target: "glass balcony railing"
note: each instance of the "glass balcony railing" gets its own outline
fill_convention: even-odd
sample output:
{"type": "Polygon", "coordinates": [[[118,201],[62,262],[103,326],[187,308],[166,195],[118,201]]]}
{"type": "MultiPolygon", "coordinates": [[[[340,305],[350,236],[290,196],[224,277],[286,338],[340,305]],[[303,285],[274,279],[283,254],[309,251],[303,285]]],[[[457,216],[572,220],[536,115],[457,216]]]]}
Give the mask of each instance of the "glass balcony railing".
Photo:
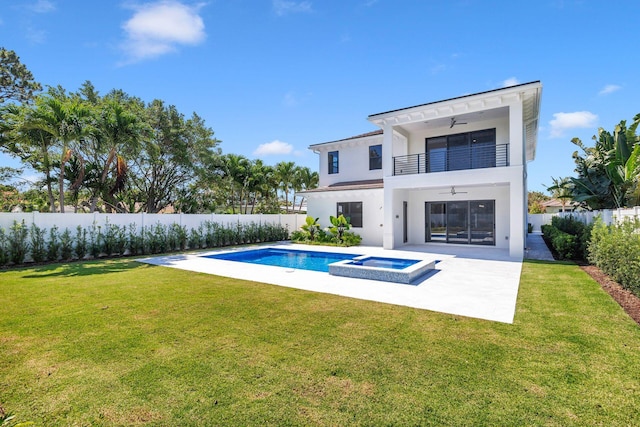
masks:
{"type": "Polygon", "coordinates": [[[475,145],[445,149],[433,149],[425,153],[414,154],[402,156],[397,156],[393,158],[393,175],[403,175],[485,168],[500,167],[508,166],[508,144],[481,144],[475,145]]]}

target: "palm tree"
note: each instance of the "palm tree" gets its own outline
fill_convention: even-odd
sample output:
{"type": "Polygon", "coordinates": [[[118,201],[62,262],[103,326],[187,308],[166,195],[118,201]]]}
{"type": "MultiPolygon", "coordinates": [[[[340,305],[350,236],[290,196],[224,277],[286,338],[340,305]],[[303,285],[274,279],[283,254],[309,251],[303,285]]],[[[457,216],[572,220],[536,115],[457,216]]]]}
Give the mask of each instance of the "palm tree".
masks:
{"type": "Polygon", "coordinates": [[[60,150],[60,170],[58,178],[58,184],[60,212],[64,214],[64,185],[66,164],[74,154],[71,144],[80,140],[84,135],[86,131],[84,123],[90,114],[90,110],[75,100],[71,100],[60,90],[50,89],[49,94],[37,97],[35,107],[29,115],[25,124],[25,129],[32,130],[38,130],[48,133],[60,150]]]}
{"type": "Polygon", "coordinates": [[[284,193],[285,201],[285,205],[286,213],[289,213],[289,204],[288,200],[289,194],[293,189],[294,184],[295,180],[296,170],[296,166],[294,162],[286,162],[282,161],[275,165],[275,171],[276,177],[278,181],[278,188],[284,193]]]}
{"type": "Polygon", "coordinates": [[[4,108],[1,124],[0,134],[2,138],[2,146],[10,153],[18,157],[37,171],[44,173],[50,212],[55,212],[55,200],[52,187],[53,178],[51,176],[52,167],[51,156],[51,151],[55,143],[51,134],[33,127],[33,124],[28,122],[32,107],[25,104],[21,106],[10,104],[4,108]]]}
{"type": "MultiPolygon", "coordinates": [[[[319,181],[319,176],[318,172],[314,171],[312,172],[309,167],[299,167],[296,172],[297,177],[296,181],[298,185],[297,191],[304,191],[313,189],[318,187],[319,181]]],[[[300,196],[301,198],[298,210],[299,214],[301,212],[303,201],[304,203],[305,196],[300,196]]]]}
{"type": "MultiPolygon", "coordinates": [[[[124,102],[127,101],[118,97],[104,101],[99,107],[93,131],[97,146],[97,151],[107,153],[106,158],[101,166],[101,172],[97,190],[107,205],[107,211],[118,207],[114,195],[124,189],[125,182],[128,169],[124,154],[126,151],[133,152],[144,129],[143,124],[124,102]],[[112,182],[106,182],[110,172],[113,176],[112,182]]],[[[96,203],[96,197],[92,197],[92,212],[96,203]]]]}
{"type": "Polygon", "coordinates": [[[230,202],[232,211],[235,215],[236,195],[236,189],[238,196],[238,202],[241,211],[245,190],[249,184],[250,166],[250,160],[244,156],[235,154],[227,154],[221,157],[223,180],[228,186],[230,202]]]}
{"type": "Polygon", "coordinates": [[[561,178],[553,178],[552,176],[553,185],[546,188],[551,194],[554,199],[560,200],[562,208],[562,212],[564,213],[567,200],[573,200],[573,192],[572,190],[573,186],[571,178],[567,177],[561,178]]]}

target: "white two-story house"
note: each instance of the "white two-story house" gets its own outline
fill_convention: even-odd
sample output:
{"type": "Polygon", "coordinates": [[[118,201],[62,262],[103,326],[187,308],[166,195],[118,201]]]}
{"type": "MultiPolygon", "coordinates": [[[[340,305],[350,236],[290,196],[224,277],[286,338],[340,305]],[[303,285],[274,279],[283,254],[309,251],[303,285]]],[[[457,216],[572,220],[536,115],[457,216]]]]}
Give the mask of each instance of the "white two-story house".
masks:
{"type": "Polygon", "coordinates": [[[363,237],[363,244],[381,246],[388,249],[400,248],[404,245],[433,244],[477,245],[507,249],[511,257],[522,258],[526,244],[527,222],[527,163],[535,158],[542,84],[538,81],[371,115],[367,119],[381,129],[346,139],[316,144],[309,147],[320,157],[320,187],[304,192],[310,216],[319,217],[322,226],[328,226],[329,216],[343,214],[350,219],[354,231],[363,237]]]}

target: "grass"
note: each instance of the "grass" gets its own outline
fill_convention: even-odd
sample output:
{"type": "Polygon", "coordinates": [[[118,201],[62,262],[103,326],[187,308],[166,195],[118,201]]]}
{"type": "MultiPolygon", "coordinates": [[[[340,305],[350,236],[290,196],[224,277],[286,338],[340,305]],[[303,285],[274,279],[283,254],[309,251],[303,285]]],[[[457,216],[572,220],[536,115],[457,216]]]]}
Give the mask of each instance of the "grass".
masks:
{"type": "Polygon", "coordinates": [[[0,273],[0,403],[19,420],[44,425],[542,425],[546,426],[633,425],[640,423],[640,328],[577,266],[563,263],[525,262],[514,325],[510,325],[141,264],[128,260],[111,260],[29,268],[0,273]]]}

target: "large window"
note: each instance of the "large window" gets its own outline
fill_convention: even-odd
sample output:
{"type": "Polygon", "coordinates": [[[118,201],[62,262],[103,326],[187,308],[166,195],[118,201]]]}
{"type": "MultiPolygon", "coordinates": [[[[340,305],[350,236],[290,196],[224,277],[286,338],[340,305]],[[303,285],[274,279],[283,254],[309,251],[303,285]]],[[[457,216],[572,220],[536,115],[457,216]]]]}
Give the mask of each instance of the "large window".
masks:
{"type": "Polygon", "coordinates": [[[328,173],[331,174],[335,174],[339,173],[339,152],[337,151],[333,151],[328,153],[328,173]]]}
{"type": "Polygon", "coordinates": [[[483,130],[449,135],[431,138],[426,138],[427,167],[429,172],[452,171],[457,170],[481,168],[496,167],[496,129],[488,129],[483,130]]]}
{"type": "Polygon", "coordinates": [[[495,200],[474,201],[425,202],[425,241],[430,242],[437,242],[482,245],[495,245],[495,200]]]}
{"type": "Polygon", "coordinates": [[[382,169],[382,145],[375,145],[369,147],[369,170],[382,169]]]}
{"type": "Polygon", "coordinates": [[[348,219],[352,227],[361,228],[362,226],[362,202],[342,202],[337,204],[337,215],[335,216],[344,215],[348,219]]]}

